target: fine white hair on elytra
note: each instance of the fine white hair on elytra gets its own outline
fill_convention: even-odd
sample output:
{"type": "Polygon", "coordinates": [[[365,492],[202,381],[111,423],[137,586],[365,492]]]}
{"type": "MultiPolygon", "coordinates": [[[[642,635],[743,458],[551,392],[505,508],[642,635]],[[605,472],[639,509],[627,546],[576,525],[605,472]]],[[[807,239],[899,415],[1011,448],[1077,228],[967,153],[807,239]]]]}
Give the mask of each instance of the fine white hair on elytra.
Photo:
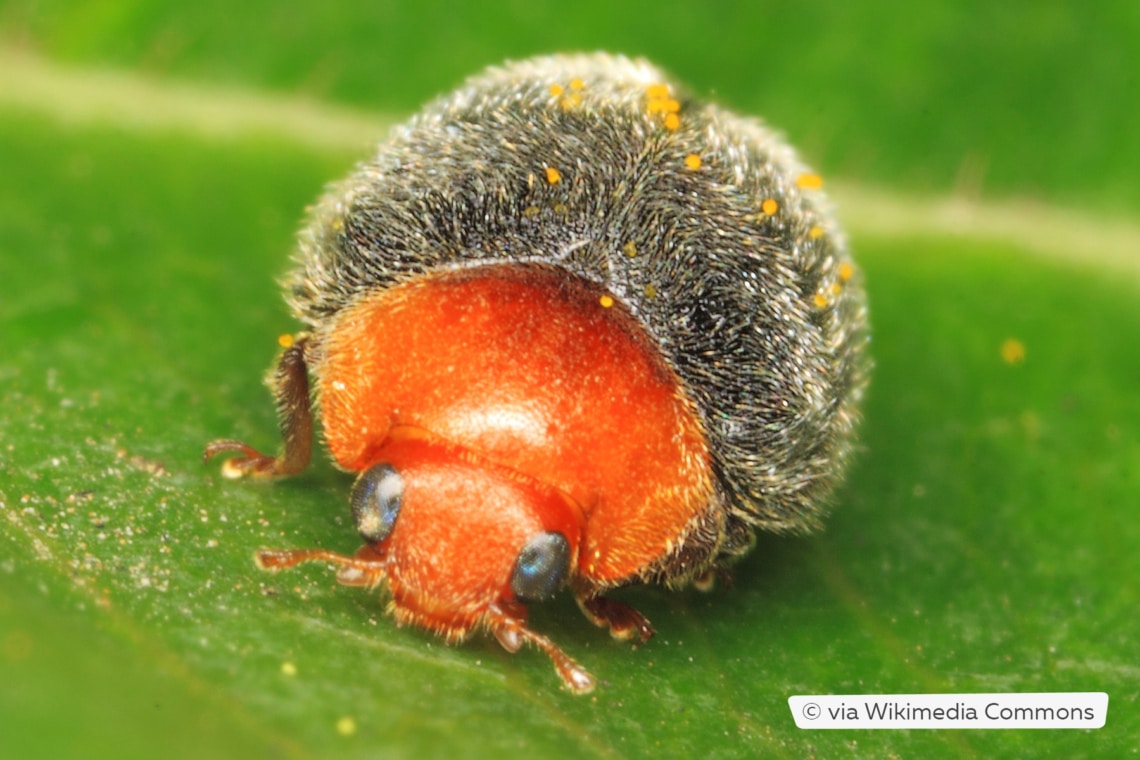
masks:
{"type": "Polygon", "coordinates": [[[862,283],[816,174],[803,165],[781,137],[758,121],[699,101],[647,62],[595,54],[543,57],[489,69],[431,104],[392,134],[350,177],[327,191],[302,234],[295,269],[286,280],[291,306],[320,341],[322,324],[363,294],[441,269],[520,262],[548,264],[605,286],[645,327],[695,403],[710,442],[717,497],[729,513],[720,550],[730,556],[748,547],[754,530],[806,530],[817,526],[848,458],[869,369],[867,313],[862,283]]]}

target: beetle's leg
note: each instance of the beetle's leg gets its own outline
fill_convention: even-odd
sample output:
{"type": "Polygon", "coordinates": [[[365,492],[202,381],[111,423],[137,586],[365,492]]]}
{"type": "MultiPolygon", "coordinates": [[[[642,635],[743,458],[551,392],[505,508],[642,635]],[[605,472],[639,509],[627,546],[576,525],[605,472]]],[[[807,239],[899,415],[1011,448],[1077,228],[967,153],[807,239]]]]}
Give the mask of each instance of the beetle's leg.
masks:
{"type": "Polygon", "coordinates": [[[230,458],[223,464],[222,473],[227,478],[240,478],[246,475],[261,477],[277,477],[297,474],[305,468],[310,460],[312,441],[312,415],[307,368],[304,354],[307,338],[302,337],[284,351],[274,373],[273,388],[278,411],[279,424],[284,446],[284,454],[277,456],[266,455],[242,442],[230,439],[216,440],[207,444],[204,454],[205,461],[222,452],[239,452],[241,456],[230,458]]]}
{"type": "Polygon", "coordinates": [[[522,619],[509,615],[493,604],[487,613],[486,621],[490,629],[502,646],[509,652],[516,653],[524,642],[532,644],[544,652],[552,661],[556,670],[566,687],[575,694],[585,694],[593,691],[596,683],[590,673],[563,651],[550,639],[526,627],[522,619]]]}
{"type": "Polygon", "coordinates": [[[636,637],[643,643],[649,640],[655,632],[648,619],[633,607],[619,601],[599,596],[579,596],[577,600],[581,611],[598,627],[608,627],[612,636],[619,640],[627,640],[636,637]]]}

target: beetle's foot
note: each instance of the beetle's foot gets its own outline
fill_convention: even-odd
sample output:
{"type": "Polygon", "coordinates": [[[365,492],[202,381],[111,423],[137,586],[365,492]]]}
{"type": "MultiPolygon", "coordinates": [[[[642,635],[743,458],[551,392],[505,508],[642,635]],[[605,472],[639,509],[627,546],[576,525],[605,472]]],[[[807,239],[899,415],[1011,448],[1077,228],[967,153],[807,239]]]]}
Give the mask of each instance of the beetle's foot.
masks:
{"type": "Polygon", "coordinates": [[[637,637],[642,644],[647,641],[656,633],[648,619],[638,611],[625,603],[604,597],[596,596],[577,600],[579,605],[585,615],[598,627],[608,627],[612,637],[619,640],[627,640],[637,637]]]}
{"type": "Polygon", "coordinates": [[[248,475],[256,477],[272,477],[284,474],[281,457],[265,455],[242,442],[230,439],[221,439],[208,443],[204,452],[203,460],[208,461],[219,453],[236,452],[242,455],[228,459],[223,462],[221,470],[222,476],[231,479],[240,479],[248,475]]]}
{"type": "Polygon", "coordinates": [[[726,589],[732,588],[734,584],[734,580],[733,575],[730,569],[725,567],[711,567],[693,579],[692,583],[694,588],[702,592],[707,592],[712,591],[715,586],[719,584],[726,589]]]}
{"type": "Polygon", "coordinates": [[[491,609],[489,617],[490,629],[502,646],[509,652],[516,653],[524,642],[530,643],[544,652],[552,661],[566,688],[575,694],[580,695],[592,692],[596,684],[592,675],[548,638],[529,629],[520,620],[508,616],[499,610],[491,609]]]}
{"type": "Polygon", "coordinates": [[[692,583],[693,587],[699,591],[704,592],[711,592],[716,585],[717,575],[714,570],[710,569],[693,578],[692,583]]]}

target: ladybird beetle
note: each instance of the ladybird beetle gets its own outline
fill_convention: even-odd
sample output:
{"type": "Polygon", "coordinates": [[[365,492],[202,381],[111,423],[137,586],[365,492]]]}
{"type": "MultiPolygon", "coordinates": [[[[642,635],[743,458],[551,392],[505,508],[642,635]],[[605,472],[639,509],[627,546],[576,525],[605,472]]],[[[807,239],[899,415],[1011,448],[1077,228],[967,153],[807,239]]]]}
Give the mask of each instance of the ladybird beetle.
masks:
{"type": "Polygon", "coordinates": [[[647,62],[599,54],[537,58],[489,69],[417,114],[315,206],[285,286],[287,302],[308,331],[281,339],[284,349],[271,382],[279,412],[284,453],[269,457],[236,440],[214,441],[205,453],[237,452],[222,467],[227,477],[295,475],[309,464],[315,399],[329,451],[340,469],[359,473],[348,501],[364,545],[352,557],[321,549],[261,550],[259,566],[273,571],[312,560],[332,563],[342,584],[386,588],[396,623],[418,625],[457,643],[478,628],[489,631],[511,653],[527,642],[549,655],[567,688],[581,694],[595,687],[592,676],[546,637],[526,627],[527,606],[569,587],[586,617],[618,638],[649,639],[654,629],[637,610],[605,594],[628,584],[655,582],[675,587],[703,580],[752,547],[755,530],[802,531],[817,527],[828,495],[845,467],[867,373],[865,302],[861,282],[814,174],[764,125],[694,99],[647,62]]]}

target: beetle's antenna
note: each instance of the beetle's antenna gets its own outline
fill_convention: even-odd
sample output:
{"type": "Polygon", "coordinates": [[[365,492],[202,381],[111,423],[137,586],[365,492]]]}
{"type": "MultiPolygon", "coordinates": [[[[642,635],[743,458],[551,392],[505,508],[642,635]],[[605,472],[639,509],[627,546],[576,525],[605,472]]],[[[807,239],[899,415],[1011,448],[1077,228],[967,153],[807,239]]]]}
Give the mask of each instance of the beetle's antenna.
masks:
{"type": "Polygon", "coordinates": [[[382,560],[352,557],[323,549],[301,549],[299,550],[259,550],[255,555],[255,561],[262,570],[276,571],[293,567],[306,562],[321,561],[333,564],[338,567],[337,579],[341,584],[351,586],[375,586],[383,579],[386,571],[386,562],[382,560]]]}

